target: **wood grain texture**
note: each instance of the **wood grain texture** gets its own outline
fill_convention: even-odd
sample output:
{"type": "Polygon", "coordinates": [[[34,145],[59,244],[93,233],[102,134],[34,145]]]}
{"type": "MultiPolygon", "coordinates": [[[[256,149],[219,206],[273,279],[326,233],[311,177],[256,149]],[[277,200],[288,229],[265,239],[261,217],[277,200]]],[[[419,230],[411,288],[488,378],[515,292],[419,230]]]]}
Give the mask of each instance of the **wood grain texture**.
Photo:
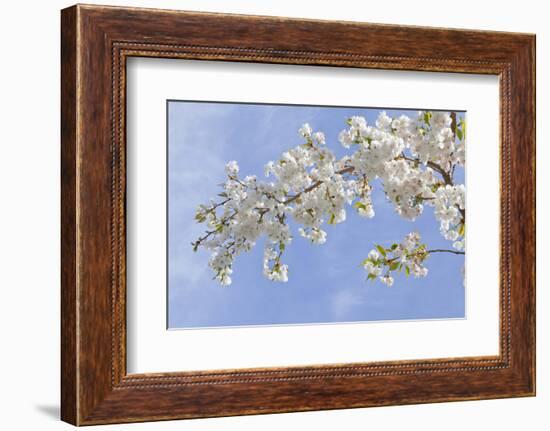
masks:
{"type": "Polygon", "coordinates": [[[77,423],[77,376],[78,372],[77,357],[77,339],[76,254],[76,145],[76,66],[77,62],[76,41],[77,28],[76,23],[76,9],[72,8],[62,14],[61,29],[61,206],[61,253],[62,257],[61,276],[61,312],[62,316],[61,337],[61,415],[62,419],[71,423],[77,423]]]}
{"type": "Polygon", "coordinates": [[[533,35],[307,20],[78,5],[62,11],[62,419],[76,425],[373,406],[535,395],[535,119],[535,39],[533,35]],[[501,207],[500,354],[495,357],[475,357],[298,367],[127,375],[125,342],[126,272],[125,248],[126,60],[130,56],[334,66],[494,74],[500,76],[501,133],[501,207]]]}

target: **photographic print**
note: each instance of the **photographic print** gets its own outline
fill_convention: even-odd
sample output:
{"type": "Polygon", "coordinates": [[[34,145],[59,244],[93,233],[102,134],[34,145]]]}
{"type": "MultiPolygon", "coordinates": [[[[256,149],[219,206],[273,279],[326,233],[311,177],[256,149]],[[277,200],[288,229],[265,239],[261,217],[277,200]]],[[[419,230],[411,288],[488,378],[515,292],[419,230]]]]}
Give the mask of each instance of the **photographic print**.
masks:
{"type": "Polygon", "coordinates": [[[465,318],[465,234],[466,230],[465,173],[466,112],[456,110],[404,109],[389,107],[352,107],[171,100],[167,101],[167,249],[168,329],[181,329],[270,325],[321,324],[381,321],[465,318]]]}

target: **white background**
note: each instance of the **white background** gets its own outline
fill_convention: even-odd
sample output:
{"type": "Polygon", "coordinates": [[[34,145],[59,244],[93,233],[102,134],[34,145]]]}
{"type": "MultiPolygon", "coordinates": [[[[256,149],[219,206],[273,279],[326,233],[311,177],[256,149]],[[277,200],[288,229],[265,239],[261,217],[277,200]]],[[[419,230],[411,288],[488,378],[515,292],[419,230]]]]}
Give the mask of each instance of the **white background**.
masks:
{"type": "MultiPolygon", "coordinates": [[[[4,2],[0,19],[2,60],[0,87],[0,115],[2,155],[0,159],[0,180],[2,196],[0,218],[0,284],[3,293],[0,308],[2,342],[0,395],[2,404],[1,427],[10,430],[29,429],[54,430],[71,428],[57,420],[59,404],[59,32],[59,9],[71,3],[63,1],[4,2]]],[[[225,430],[334,429],[359,430],[369,429],[446,430],[467,430],[488,427],[499,430],[546,429],[550,418],[548,406],[550,402],[550,334],[548,313],[550,298],[543,288],[549,283],[549,271],[543,266],[550,258],[550,252],[542,247],[550,238],[549,226],[541,221],[549,218],[550,195],[542,193],[544,186],[550,186],[550,171],[543,172],[542,166],[550,161],[549,146],[542,144],[550,139],[547,121],[538,121],[538,263],[538,397],[531,398],[288,414],[100,427],[95,429],[198,430],[225,430]]],[[[331,19],[341,19],[387,23],[532,32],[537,32],[537,108],[539,120],[550,117],[548,53],[550,49],[550,31],[543,2],[533,0],[488,2],[464,0],[453,3],[438,1],[415,2],[394,0],[391,4],[341,0],[337,2],[204,0],[191,1],[141,0],[110,2],[106,0],[102,3],[126,5],[331,19]]]]}
{"type": "Polygon", "coordinates": [[[128,253],[128,369],[130,373],[341,363],[450,357],[498,355],[499,346],[499,225],[493,221],[499,218],[499,84],[497,76],[396,71],[383,71],[342,68],[190,61],[186,60],[139,58],[128,62],[128,141],[127,145],[128,193],[127,239],[128,253]],[[371,106],[467,110],[468,136],[467,142],[466,205],[468,224],[466,276],[467,319],[457,319],[343,324],[204,329],[166,331],[166,195],[166,99],[182,99],[357,106],[367,103],[371,106]]]}

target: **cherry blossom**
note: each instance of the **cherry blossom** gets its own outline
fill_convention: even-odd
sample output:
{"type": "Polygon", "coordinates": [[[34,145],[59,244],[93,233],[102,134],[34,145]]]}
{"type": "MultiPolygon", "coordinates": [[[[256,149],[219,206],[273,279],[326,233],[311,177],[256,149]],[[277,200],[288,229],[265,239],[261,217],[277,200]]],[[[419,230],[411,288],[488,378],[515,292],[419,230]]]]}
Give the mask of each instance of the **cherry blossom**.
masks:
{"type": "Polygon", "coordinates": [[[289,267],[283,262],[284,252],[294,239],[288,223],[290,219],[299,225],[298,235],[315,245],[321,245],[330,239],[323,227],[345,222],[348,211],[355,211],[362,217],[371,218],[376,215],[371,196],[375,179],[398,214],[405,219],[414,220],[423,212],[426,205],[431,206],[442,236],[451,243],[449,249],[429,249],[415,232],[388,247],[377,245],[362,263],[369,279],[378,279],[389,287],[393,285],[395,271],[418,277],[424,277],[429,273],[424,263],[432,253],[442,252],[464,254],[465,224],[465,186],[454,182],[455,167],[465,165],[465,122],[456,120],[456,113],[421,111],[412,117],[404,115],[394,119],[382,111],[373,125],[362,116],[354,116],[346,120],[347,127],[339,133],[339,143],[350,152],[339,160],[330,149],[323,132],[313,130],[309,124],[304,124],[298,132],[305,142],[281,154],[278,160],[268,162],[264,167],[265,181],[253,176],[240,177],[238,163],[232,160],[226,164],[226,180],[217,198],[197,208],[195,220],[206,225],[206,232],[191,244],[195,251],[202,247],[211,253],[209,265],[219,283],[224,286],[231,285],[232,264],[237,256],[252,249],[261,236],[265,238],[263,273],[270,280],[284,282],[288,281],[289,267]]]}

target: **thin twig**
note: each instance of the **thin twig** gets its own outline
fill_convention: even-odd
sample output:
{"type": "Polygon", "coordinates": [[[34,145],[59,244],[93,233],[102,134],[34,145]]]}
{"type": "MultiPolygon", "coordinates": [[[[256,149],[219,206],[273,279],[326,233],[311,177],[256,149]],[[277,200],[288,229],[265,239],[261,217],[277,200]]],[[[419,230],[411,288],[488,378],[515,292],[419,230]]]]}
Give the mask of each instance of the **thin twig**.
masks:
{"type": "Polygon", "coordinates": [[[428,250],[425,252],[430,253],[438,253],[442,252],[455,254],[458,255],[465,255],[465,252],[461,251],[452,250],[448,249],[431,249],[433,250],[428,250]]]}

